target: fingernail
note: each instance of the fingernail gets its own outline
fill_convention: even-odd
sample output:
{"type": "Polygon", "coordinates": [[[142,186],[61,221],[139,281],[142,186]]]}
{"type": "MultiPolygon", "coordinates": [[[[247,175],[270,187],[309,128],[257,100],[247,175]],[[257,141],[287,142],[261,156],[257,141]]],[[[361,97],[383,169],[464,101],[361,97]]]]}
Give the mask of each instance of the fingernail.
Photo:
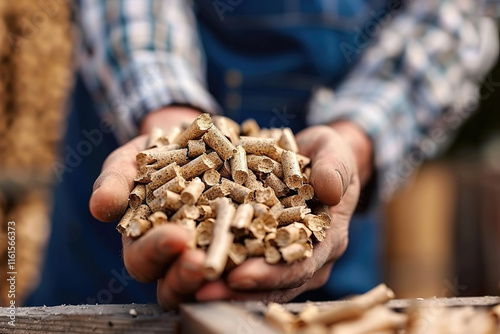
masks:
{"type": "Polygon", "coordinates": [[[257,287],[257,282],[251,279],[246,279],[240,281],[232,282],[229,284],[230,288],[235,289],[251,289],[257,287]]]}
{"type": "Polygon", "coordinates": [[[95,188],[94,188],[91,194],[91,197],[95,195],[97,192],[99,188],[99,187],[95,188]]]}
{"type": "Polygon", "coordinates": [[[346,184],[342,175],[338,170],[335,170],[339,176],[342,184],[342,191],[341,200],[345,194],[345,193],[347,189],[346,184]]]}
{"type": "Polygon", "coordinates": [[[101,186],[103,182],[106,177],[105,175],[100,175],[96,180],[94,183],[93,188],[93,193],[95,193],[101,186]]]}

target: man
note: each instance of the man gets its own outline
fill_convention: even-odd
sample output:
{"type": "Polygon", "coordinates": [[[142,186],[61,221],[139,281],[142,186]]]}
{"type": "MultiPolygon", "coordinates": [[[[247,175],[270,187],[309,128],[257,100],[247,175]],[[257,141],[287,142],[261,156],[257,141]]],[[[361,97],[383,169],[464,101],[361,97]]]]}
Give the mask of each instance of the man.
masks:
{"type": "Polygon", "coordinates": [[[377,283],[379,238],[373,219],[374,205],[373,195],[388,196],[408,175],[408,164],[413,169],[447,139],[449,130],[455,129],[478,97],[478,82],[495,61],[498,49],[496,27],[490,19],[480,17],[486,8],[473,1],[375,1],[283,0],[270,2],[235,0],[206,1],[82,0],[80,11],[82,31],[82,64],[69,123],[65,160],[67,168],[57,174],[61,182],[56,190],[53,230],[41,284],[30,300],[30,304],[149,302],[156,300],[167,309],[187,300],[248,299],[287,301],[306,291],[323,287],[314,298],[332,299],[346,294],[363,292],[377,283]],[[90,212],[100,221],[116,221],[124,211],[136,171],[135,154],[144,147],[144,136],[152,126],[166,127],[194,119],[200,112],[223,113],[237,121],[253,117],[264,127],[288,126],[297,131],[301,153],[310,156],[313,162],[311,179],[319,199],[331,206],[333,225],[324,242],[316,246],[313,257],[292,266],[265,264],[262,259],[251,259],[219,281],[205,282],[201,274],[204,253],[186,249],[187,234],[179,227],[168,225],[153,229],[139,240],[123,239],[124,264],[131,276],[140,281],[157,283],[142,285],[132,281],[123,268],[119,252],[121,245],[114,224],[103,225],[93,222],[84,204],[90,194],[90,212]],[[371,182],[376,185],[361,202],[370,210],[353,215],[361,189],[371,182]],[[93,143],[92,153],[78,156],[78,147],[84,141],[93,143]],[[105,162],[99,177],[100,162],[113,150],[105,162]],[[349,238],[350,244],[344,257],[337,261],[346,249],[349,238]],[[97,177],[92,194],[89,186],[97,177]],[[92,98],[96,103],[96,108],[89,104],[92,98]]]}

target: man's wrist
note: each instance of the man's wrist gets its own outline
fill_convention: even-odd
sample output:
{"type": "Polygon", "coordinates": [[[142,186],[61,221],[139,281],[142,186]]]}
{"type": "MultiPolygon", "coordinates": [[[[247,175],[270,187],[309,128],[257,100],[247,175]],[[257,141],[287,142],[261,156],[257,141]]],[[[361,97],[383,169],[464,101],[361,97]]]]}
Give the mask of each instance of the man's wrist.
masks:
{"type": "Polygon", "coordinates": [[[180,126],[184,122],[190,122],[192,121],[201,114],[201,111],[189,106],[168,106],[152,112],[146,115],[141,123],[140,128],[140,133],[145,134],[149,133],[152,128],[156,126],[165,129],[169,127],[176,126],[180,126]]]}
{"type": "Polygon", "coordinates": [[[369,179],[373,170],[373,146],[371,140],[361,128],[352,122],[343,120],[331,123],[329,126],[342,136],[347,143],[351,146],[356,162],[361,183],[363,186],[369,179]]]}

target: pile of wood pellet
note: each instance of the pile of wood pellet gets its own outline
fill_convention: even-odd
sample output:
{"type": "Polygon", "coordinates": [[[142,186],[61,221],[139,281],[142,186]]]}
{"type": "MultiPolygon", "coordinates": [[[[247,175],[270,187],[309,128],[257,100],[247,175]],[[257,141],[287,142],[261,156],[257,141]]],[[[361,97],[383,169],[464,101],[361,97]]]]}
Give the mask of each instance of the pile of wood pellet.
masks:
{"type": "Polygon", "coordinates": [[[185,227],[191,234],[190,247],[206,249],[205,275],[207,279],[216,279],[224,270],[242,264],[248,257],[263,256],[268,263],[273,264],[283,261],[290,263],[312,256],[313,240],[323,241],[331,222],[328,208],[315,201],[314,190],[309,183],[310,159],[299,154],[296,140],[290,129],[260,129],[255,120],[247,120],[240,126],[230,119],[220,116],[211,117],[207,114],[202,114],[193,123],[182,128],[173,128],[166,132],[155,128],[150,135],[147,149],[137,155],[138,171],[135,187],[130,195],[128,208],[117,227],[119,232],[133,238],[138,238],[154,226],[170,222],[185,227]]]}
{"type": "Polygon", "coordinates": [[[430,333],[449,334],[469,334],[473,333],[490,334],[500,334],[500,305],[490,310],[485,308],[463,307],[446,307],[433,304],[431,299],[427,304],[419,304],[409,308],[404,312],[396,312],[384,304],[395,297],[392,290],[382,284],[362,295],[357,296],[342,302],[335,303],[330,306],[320,308],[314,304],[310,303],[305,306],[300,313],[296,314],[288,311],[281,304],[269,303],[264,315],[267,322],[282,333],[321,334],[367,334],[371,333],[384,334],[426,334],[430,333]]]}
{"type": "Polygon", "coordinates": [[[430,333],[457,334],[500,334],[500,305],[490,309],[484,307],[480,308],[471,306],[454,307],[434,306],[430,304],[426,306],[420,306],[411,308],[407,311],[408,319],[404,333],[409,334],[426,334],[430,333]]]}
{"type": "Polygon", "coordinates": [[[388,329],[399,329],[404,327],[407,319],[406,315],[399,314],[382,305],[395,297],[394,292],[385,285],[382,284],[362,295],[357,296],[345,302],[339,303],[320,310],[315,304],[307,304],[299,314],[295,314],[288,311],[281,305],[276,303],[270,303],[265,313],[265,318],[268,323],[285,333],[331,333],[340,334],[347,333],[351,334],[376,332],[388,329]]]}
{"type": "MultiPolygon", "coordinates": [[[[16,285],[16,303],[21,304],[25,298],[37,284],[47,237],[49,230],[50,205],[46,199],[51,197],[51,183],[54,176],[53,163],[57,155],[64,130],[65,109],[69,90],[73,84],[73,51],[70,2],[50,1],[18,0],[14,1],[0,1],[0,216],[0,256],[0,280],[5,283],[7,271],[7,222],[16,221],[16,270],[18,274],[16,285]]],[[[0,286],[0,305],[8,306],[8,298],[3,288],[5,284],[0,286]]]]}

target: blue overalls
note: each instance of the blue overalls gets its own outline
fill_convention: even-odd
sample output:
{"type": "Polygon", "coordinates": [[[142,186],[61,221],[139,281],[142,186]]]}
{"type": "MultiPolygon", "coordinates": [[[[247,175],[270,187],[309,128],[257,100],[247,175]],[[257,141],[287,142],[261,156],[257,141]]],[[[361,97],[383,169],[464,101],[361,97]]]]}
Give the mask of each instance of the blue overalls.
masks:
{"type": "MultiPolygon", "coordinates": [[[[262,127],[291,127],[295,132],[305,127],[305,113],[313,88],[320,86],[335,86],[355,64],[347,62],[339,47],[341,41],[352,42],[356,33],[355,26],[361,26],[372,17],[369,13],[383,8],[385,1],[351,0],[286,0],[261,1],[255,0],[227,1],[197,0],[197,14],[201,40],[206,54],[208,87],[223,108],[226,115],[238,121],[254,117],[262,127]],[[221,2],[228,5],[216,8],[221,2]]],[[[99,223],[90,215],[88,205],[93,183],[98,176],[104,159],[118,144],[109,129],[100,121],[91,97],[79,77],[73,95],[62,159],[67,168],[59,177],[55,187],[52,230],[40,284],[27,301],[27,305],[46,305],[94,303],[147,303],[156,301],[156,284],[143,284],[135,282],[126,272],[121,255],[121,237],[115,229],[116,224],[99,223]],[[83,141],[89,142],[92,149],[79,159],[72,155],[83,141]],[[99,130],[103,137],[92,136],[93,130],[99,130]]],[[[353,216],[350,229],[350,243],[345,254],[335,265],[329,281],[322,289],[304,294],[300,299],[328,300],[366,291],[380,282],[380,231],[371,214],[353,216]]]]}

